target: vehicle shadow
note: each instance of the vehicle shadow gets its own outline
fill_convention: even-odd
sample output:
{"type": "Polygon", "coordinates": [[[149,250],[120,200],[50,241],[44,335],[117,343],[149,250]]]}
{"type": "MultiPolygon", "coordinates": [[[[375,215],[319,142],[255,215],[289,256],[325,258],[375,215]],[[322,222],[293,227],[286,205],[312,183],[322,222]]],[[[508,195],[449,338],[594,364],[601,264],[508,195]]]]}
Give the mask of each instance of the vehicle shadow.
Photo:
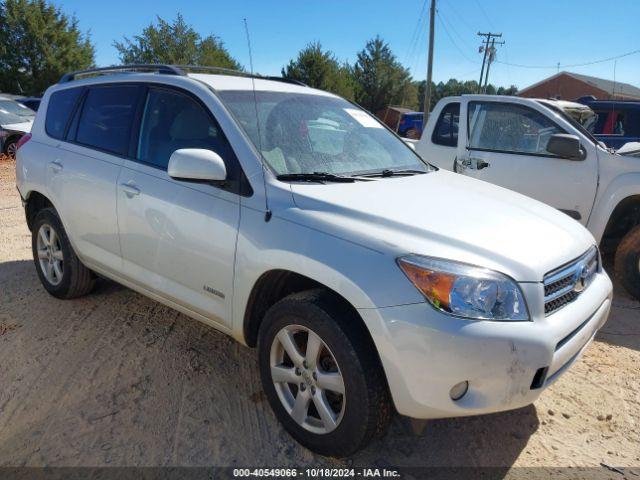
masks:
{"type": "Polygon", "coordinates": [[[529,439],[539,427],[539,420],[534,406],[530,405],[517,410],[481,416],[434,420],[423,422],[413,421],[405,417],[398,416],[394,419],[389,432],[386,436],[352,458],[353,465],[368,466],[375,465],[381,468],[393,466],[414,467],[497,467],[492,473],[492,478],[500,478],[501,469],[504,468],[504,475],[525,448],[529,439]]]}
{"type": "Polygon", "coordinates": [[[610,259],[605,258],[604,265],[605,269],[611,278],[614,284],[614,294],[610,316],[606,323],[596,336],[596,340],[602,341],[615,346],[619,346],[640,351],[640,302],[631,297],[615,276],[613,265],[610,259]]]}

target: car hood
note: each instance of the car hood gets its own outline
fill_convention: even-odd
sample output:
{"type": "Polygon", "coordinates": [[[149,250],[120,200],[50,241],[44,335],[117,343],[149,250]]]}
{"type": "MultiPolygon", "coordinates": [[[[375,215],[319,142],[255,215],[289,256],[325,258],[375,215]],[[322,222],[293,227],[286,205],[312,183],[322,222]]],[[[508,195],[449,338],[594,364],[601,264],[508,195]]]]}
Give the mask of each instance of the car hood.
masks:
{"type": "Polygon", "coordinates": [[[8,124],[2,124],[1,127],[7,130],[8,130],[25,133],[29,133],[31,130],[33,122],[32,121],[29,121],[25,122],[16,123],[8,124]]]}
{"type": "Polygon", "coordinates": [[[579,256],[596,243],[592,235],[579,223],[553,208],[512,191],[484,182],[446,171],[440,170],[431,173],[405,177],[394,177],[353,183],[291,184],[293,198],[300,217],[295,220],[317,229],[386,253],[397,255],[412,253],[457,260],[498,270],[520,281],[539,282],[546,273],[579,256]]]}

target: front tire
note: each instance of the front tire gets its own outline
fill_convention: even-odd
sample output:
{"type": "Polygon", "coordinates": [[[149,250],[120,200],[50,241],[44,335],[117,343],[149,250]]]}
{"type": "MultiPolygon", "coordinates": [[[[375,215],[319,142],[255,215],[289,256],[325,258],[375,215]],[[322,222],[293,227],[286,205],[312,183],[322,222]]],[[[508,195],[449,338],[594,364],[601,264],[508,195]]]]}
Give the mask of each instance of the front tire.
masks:
{"type": "Polygon", "coordinates": [[[85,295],[90,292],[94,285],[95,280],[91,271],[81,263],[74,251],[60,220],[55,210],[51,208],[45,208],[38,212],[34,220],[32,231],[32,249],[34,261],[38,275],[42,284],[48,293],[58,298],[69,299],[85,295]]]}
{"type": "Polygon", "coordinates": [[[343,457],[351,454],[367,445],[371,440],[385,431],[391,416],[391,405],[384,375],[374,348],[365,332],[361,331],[359,319],[330,292],[320,289],[289,295],[268,310],[259,331],[259,361],[261,378],[266,395],[276,416],[293,438],[312,451],[328,456],[343,457]]]}
{"type": "Polygon", "coordinates": [[[625,289],[635,298],[640,300],[640,224],[629,231],[625,236],[619,245],[615,257],[615,269],[616,275],[620,280],[625,289]]]}

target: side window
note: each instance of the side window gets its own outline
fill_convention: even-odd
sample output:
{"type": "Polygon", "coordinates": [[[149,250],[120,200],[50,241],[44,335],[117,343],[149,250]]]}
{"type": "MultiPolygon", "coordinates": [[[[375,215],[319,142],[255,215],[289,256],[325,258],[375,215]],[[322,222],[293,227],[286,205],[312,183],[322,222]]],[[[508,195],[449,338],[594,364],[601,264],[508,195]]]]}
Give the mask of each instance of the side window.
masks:
{"type": "Polygon", "coordinates": [[[90,87],[83,106],[77,128],[76,141],[84,145],[120,155],[127,155],[131,133],[132,119],[134,115],[139,91],[139,87],[128,85],[110,85],[108,86],[90,87]]]}
{"type": "Polygon", "coordinates": [[[460,109],[460,103],[450,103],[443,108],[438,119],[432,135],[432,141],[434,144],[452,147],[456,147],[458,142],[459,117],[460,109]]]}
{"type": "Polygon", "coordinates": [[[68,121],[78,99],[83,90],[82,88],[71,88],[54,92],[51,96],[48,103],[45,124],[46,133],[53,138],[58,139],[63,139],[68,121]]]}
{"type": "Polygon", "coordinates": [[[535,110],[524,106],[512,103],[490,102],[470,102],[468,110],[469,138],[469,148],[505,152],[531,154],[548,154],[546,148],[549,140],[552,135],[566,132],[557,125],[549,118],[535,110]]]}
{"type": "MultiPolygon", "coordinates": [[[[234,164],[228,160],[233,156],[230,147],[218,126],[213,120],[210,115],[198,102],[186,95],[172,90],[151,88],[147,97],[143,114],[136,159],[163,169],[167,168],[171,154],[175,151],[182,148],[197,148],[213,150],[225,160],[228,171],[234,164]]],[[[230,171],[228,177],[233,178],[230,171]]]]}
{"type": "Polygon", "coordinates": [[[623,109],[606,109],[597,111],[598,119],[594,129],[594,134],[607,135],[617,135],[621,136],[628,135],[630,130],[629,112],[623,109]]]}

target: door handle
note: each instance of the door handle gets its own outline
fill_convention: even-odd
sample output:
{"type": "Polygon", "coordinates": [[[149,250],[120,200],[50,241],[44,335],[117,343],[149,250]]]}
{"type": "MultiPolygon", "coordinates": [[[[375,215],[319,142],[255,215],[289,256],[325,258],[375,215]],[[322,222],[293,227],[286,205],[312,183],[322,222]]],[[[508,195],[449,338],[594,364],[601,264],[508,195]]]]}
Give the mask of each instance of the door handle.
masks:
{"type": "Polygon", "coordinates": [[[485,168],[490,166],[490,164],[482,159],[474,157],[470,157],[467,162],[469,162],[468,167],[474,170],[481,170],[485,168]]]}
{"type": "Polygon", "coordinates": [[[49,162],[49,168],[55,173],[57,173],[63,170],[63,166],[60,160],[56,159],[56,160],[49,162]]]}
{"type": "Polygon", "coordinates": [[[471,167],[471,160],[467,158],[456,158],[454,161],[454,172],[458,173],[459,172],[464,172],[466,169],[471,167]]]}
{"type": "Polygon", "coordinates": [[[126,194],[128,198],[131,198],[140,194],[140,189],[135,186],[135,184],[131,183],[125,183],[120,185],[121,190],[126,194]]]}

